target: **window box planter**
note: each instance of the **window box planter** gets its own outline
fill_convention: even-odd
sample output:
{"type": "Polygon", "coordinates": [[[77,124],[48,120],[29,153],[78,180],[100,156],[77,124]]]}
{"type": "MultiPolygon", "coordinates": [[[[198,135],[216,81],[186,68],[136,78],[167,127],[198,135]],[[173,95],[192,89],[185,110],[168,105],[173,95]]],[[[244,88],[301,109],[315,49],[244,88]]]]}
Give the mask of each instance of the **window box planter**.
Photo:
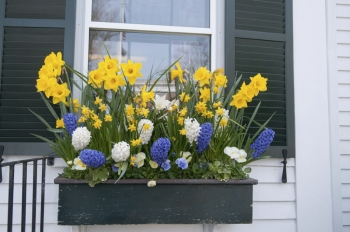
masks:
{"type": "Polygon", "coordinates": [[[58,225],[100,225],[123,224],[229,224],[252,223],[252,208],[253,186],[259,182],[254,179],[236,180],[232,180],[225,182],[221,182],[217,180],[195,179],[159,179],[155,187],[147,187],[148,180],[143,180],[137,179],[121,180],[114,184],[115,180],[108,180],[102,184],[98,184],[92,188],[83,180],[76,180],[57,177],[54,182],[59,185],[58,220],[58,225]]]}

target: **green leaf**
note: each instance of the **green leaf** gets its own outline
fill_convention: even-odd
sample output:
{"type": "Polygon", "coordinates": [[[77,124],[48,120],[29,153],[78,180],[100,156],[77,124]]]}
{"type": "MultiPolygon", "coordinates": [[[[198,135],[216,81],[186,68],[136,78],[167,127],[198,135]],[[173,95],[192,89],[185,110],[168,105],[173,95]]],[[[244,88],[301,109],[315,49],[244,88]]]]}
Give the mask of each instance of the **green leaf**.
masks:
{"type": "Polygon", "coordinates": [[[251,173],[251,169],[252,168],[248,167],[244,169],[244,172],[247,173],[251,173]]]}
{"type": "Polygon", "coordinates": [[[128,162],[123,162],[122,166],[118,169],[122,169],[122,171],[119,177],[115,182],[114,184],[115,184],[122,178],[126,171],[128,167],[128,162]]]}
{"type": "Polygon", "coordinates": [[[63,133],[66,131],[63,129],[48,129],[48,131],[56,133],[63,133]]]}

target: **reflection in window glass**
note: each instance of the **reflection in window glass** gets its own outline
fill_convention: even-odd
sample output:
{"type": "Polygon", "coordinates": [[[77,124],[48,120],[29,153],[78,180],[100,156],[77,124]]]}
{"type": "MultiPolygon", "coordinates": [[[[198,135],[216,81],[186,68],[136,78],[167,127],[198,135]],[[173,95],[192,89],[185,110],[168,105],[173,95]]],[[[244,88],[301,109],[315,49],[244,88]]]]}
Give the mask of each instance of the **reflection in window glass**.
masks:
{"type": "Polygon", "coordinates": [[[92,0],[92,21],[125,23],[138,24],[161,25],[173,26],[194,27],[209,28],[209,0],[130,0],[92,0]]]}
{"type": "Polygon", "coordinates": [[[97,68],[99,63],[107,54],[104,44],[105,44],[112,58],[117,58],[120,62],[125,62],[129,59],[134,62],[142,62],[143,66],[141,70],[144,79],[148,78],[151,71],[154,73],[156,68],[160,71],[164,70],[171,64],[181,57],[180,64],[183,69],[192,70],[205,65],[209,70],[210,56],[210,37],[206,36],[180,35],[141,33],[118,32],[112,31],[104,31],[90,30],[89,47],[89,71],[97,68]]]}

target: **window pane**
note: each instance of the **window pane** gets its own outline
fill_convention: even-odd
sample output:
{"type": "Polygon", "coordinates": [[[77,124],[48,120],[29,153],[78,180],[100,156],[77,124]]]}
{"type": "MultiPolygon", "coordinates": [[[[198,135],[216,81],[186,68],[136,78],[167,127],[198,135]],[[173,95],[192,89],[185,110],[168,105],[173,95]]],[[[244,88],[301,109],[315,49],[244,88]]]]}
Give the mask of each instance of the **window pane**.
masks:
{"type": "Polygon", "coordinates": [[[92,21],[125,23],[138,24],[161,25],[173,26],[194,27],[209,28],[209,0],[130,0],[92,0],[92,21]]]}
{"type": "Polygon", "coordinates": [[[164,70],[172,63],[182,56],[180,63],[182,68],[190,70],[195,69],[201,66],[206,66],[209,70],[210,58],[210,36],[176,35],[164,34],[142,33],[117,32],[113,31],[104,31],[90,30],[89,49],[89,71],[97,68],[98,64],[107,54],[104,45],[105,44],[110,54],[113,58],[117,58],[120,62],[125,62],[129,59],[134,62],[142,62],[143,66],[141,70],[144,79],[148,78],[151,71],[155,72],[155,69],[160,70],[164,70]]]}

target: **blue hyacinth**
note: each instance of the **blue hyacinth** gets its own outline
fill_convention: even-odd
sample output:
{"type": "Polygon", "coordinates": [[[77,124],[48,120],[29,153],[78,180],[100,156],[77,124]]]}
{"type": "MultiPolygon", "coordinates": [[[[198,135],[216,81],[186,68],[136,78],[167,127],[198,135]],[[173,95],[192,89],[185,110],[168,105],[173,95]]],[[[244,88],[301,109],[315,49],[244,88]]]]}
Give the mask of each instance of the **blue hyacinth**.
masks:
{"type": "Polygon", "coordinates": [[[170,149],[171,144],[169,139],[167,138],[159,138],[159,139],[155,141],[152,145],[151,150],[151,156],[152,158],[159,166],[163,164],[167,159],[168,153],[170,149]]]}
{"type": "Polygon", "coordinates": [[[197,142],[196,150],[198,154],[200,154],[206,150],[210,142],[213,131],[213,128],[211,123],[207,122],[201,125],[201,129],[198,137],[197,142]]]}
{"type": "Polygon", "coordinates": [[[165,170],[163,171],[168,171],[170,169],[171,165],[170,164],[170,160],[168,159],[160,166],[165,170]]]}
{"type": "Polygon", "coordinates": [[[68,113],[64,115],[63,119],[65,127],[68,131],[71,136],[73,132],[77,127],[77,120],[78,120],[77,116],[72,113],[68,113]]]}
{"type": "Polygon", "coordinates": [[[273,130],[269,129],[265,129],[258,137],[250,146],[250,149],[255,151],[251,154],[252,158],[259,158],[263,152],[264,153],[266,151],[272,142],[274,137],[275,133],[273,130]]]}
{"type": "Polygon", "coordinates": [[[94,168],[98,168],[102,166],[102,165],[106,163],[106,159],[103,153],[99,151],[95,150],[87,149],[85,149],[81,151],[79,157],[84,164],[90,167],[94,168]]]}

